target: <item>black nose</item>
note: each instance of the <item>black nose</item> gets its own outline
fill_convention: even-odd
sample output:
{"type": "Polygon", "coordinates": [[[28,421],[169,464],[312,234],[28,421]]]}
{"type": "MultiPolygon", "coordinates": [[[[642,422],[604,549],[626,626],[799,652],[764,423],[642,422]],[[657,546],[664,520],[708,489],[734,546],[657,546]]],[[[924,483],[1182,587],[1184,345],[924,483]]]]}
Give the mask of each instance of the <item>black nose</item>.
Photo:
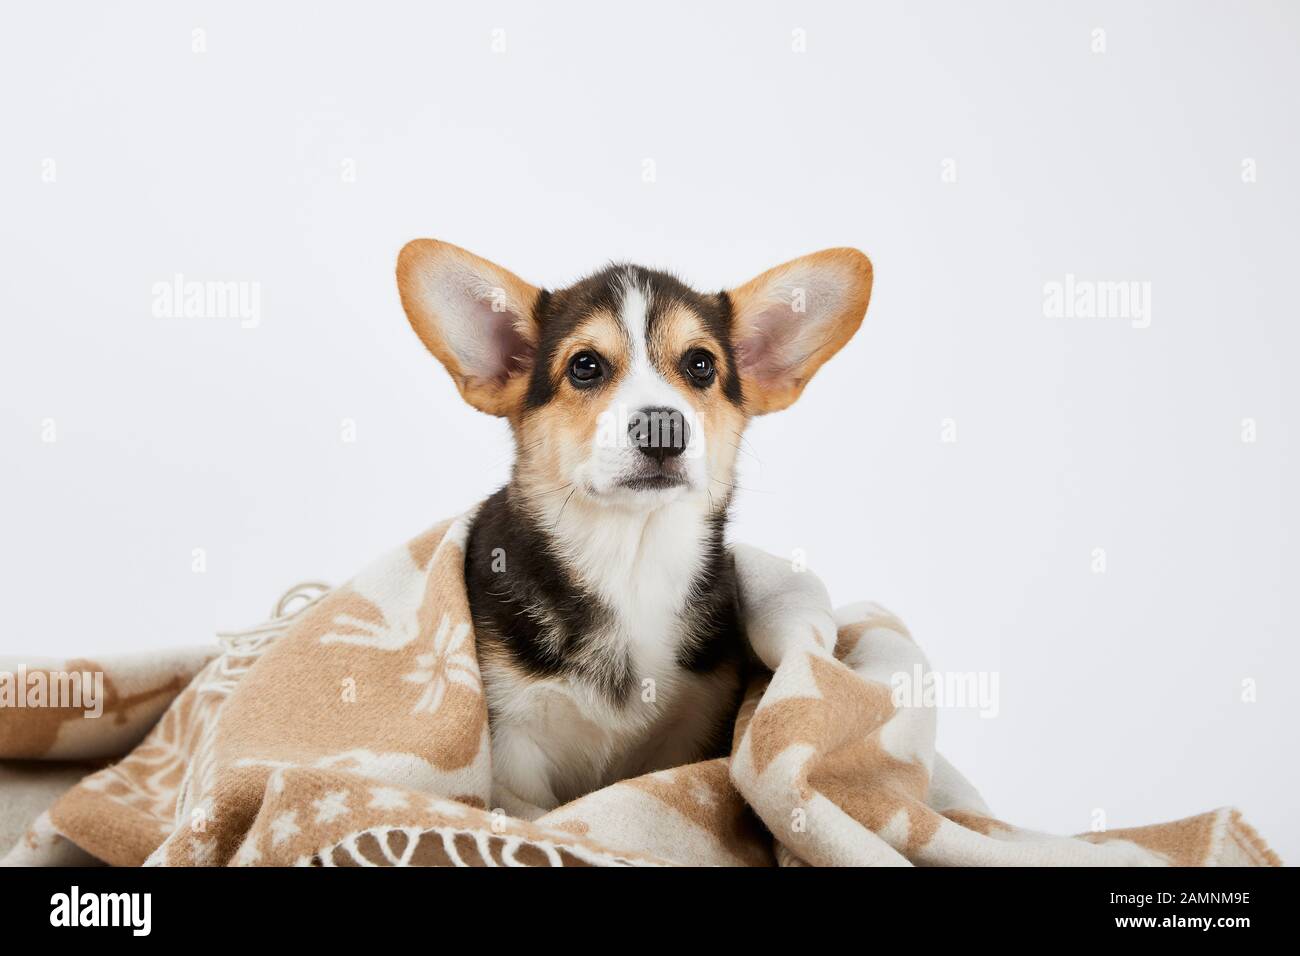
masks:
{"type": "Polygon", "coordinates": [[[631,443],[643,453],[662,465],[666,459],[681,455],[689,442],[689,427],[681,412],[666,407],[642,408],[630,416],[628,432],[631,443]]]}

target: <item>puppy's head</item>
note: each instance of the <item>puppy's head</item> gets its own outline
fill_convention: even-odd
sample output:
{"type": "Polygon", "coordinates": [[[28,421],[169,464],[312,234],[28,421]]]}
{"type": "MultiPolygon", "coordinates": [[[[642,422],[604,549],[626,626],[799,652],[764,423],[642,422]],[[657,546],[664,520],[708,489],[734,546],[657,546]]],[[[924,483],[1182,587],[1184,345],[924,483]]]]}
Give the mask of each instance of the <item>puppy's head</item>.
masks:
{"type": "Polygon", "coordinates": [[[700,294],[664,272],[617,264],[557,292],[536,288],[503,268],[448,243],[423,238],[404,246],[396,270],[403,306],[414,330],[450,373],[467,403],[510,421],[517,443],[516,480],[524,495],[541,509],[575,495],[616,508],[649,509],[693,495],[717,510],[729,501],[740,437],[749,418],[793,404],[817,369],[847,342],[865,317],[873,273],[868,257],[851,248],[828,249],[775,267],[736,289],[700,294]]]}

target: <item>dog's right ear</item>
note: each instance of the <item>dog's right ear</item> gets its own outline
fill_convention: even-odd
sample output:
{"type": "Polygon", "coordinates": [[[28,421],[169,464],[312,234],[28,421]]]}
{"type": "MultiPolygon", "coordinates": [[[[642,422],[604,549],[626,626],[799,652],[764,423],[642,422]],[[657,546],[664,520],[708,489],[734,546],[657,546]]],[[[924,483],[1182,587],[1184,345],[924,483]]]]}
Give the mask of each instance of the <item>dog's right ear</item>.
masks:
{"type": "Polygon", "coordinates": [[[444,364],[467,403],[491,415],[506,416],[521,406],[538,338],[533,312],[540,291],[502,267],[451,244],[431,239],[417,239],[405,244],[398,257],[397,278],[401,300],[410,324],[429,350],[444,364]]]}

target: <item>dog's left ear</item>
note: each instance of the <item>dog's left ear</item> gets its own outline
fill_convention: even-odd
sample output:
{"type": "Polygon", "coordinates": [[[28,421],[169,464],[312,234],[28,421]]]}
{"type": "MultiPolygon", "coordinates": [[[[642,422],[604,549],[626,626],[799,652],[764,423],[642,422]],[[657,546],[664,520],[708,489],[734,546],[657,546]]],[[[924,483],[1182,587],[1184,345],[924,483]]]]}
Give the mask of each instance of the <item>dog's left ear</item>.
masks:
{"type": "Polygon", "coordinates": [[[424,344],[444,364],[467,403],[489,414],[507,416],[520,407],[538,338],[533,312],[540,291],[502,267],[451,244],[431,239],[416,239],[403,246],[397,262],[397,277],[400,295],[408,320],[424,344]]]}
{"type": "Polygon", "coordinates": [[[861,324],[869,302],[873,272],[869,258],[853,248],[834,248],[805,256],[773,268],[728,293],[733,307],[732,338],[745,398],[745,409],[751,416],[779,410],[793,404],[815,372],[849,340],[861,324]]]}

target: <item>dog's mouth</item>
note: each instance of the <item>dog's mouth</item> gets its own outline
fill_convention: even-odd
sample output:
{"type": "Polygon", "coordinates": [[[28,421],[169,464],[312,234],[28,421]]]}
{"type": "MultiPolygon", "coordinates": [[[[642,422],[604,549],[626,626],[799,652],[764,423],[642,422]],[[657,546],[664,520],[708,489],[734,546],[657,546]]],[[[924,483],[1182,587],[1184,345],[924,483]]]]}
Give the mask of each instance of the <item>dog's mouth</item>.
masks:
{"type": "Polygon", "coordinates": [[[662,473],[655,473],[651,474],[640,475],[625,479],[618,483],[619,487],[635,491],[651,491],[682,487],[687,484],[686,480],[680,476],[662,473]]]}

